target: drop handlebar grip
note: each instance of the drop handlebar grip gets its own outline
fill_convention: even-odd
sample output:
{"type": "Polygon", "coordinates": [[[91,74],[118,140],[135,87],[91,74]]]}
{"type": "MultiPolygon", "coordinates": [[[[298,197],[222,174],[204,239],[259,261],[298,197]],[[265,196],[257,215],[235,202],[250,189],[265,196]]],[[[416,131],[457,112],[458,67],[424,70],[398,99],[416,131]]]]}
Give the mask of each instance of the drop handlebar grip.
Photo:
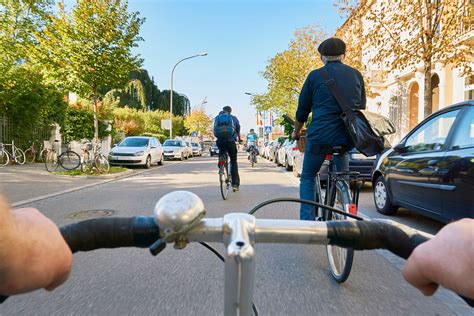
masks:
{"type": "Polygon", "coordinates": [[[112,217],[110,218],[104,218],[87,220],[61,227],[60,231],[73,253],[80,251],[89,251],[104,248],[137,247],[143,248],[148,247],[160,238],[159,230],[152,217],[134,217],[128,218],[112,217]]]}
{"type": "MultiPolygon", "coordinates": [[[[386,249],[402,258],[407,259],[416,247],[422,243],[430,239],[425,236],[420,234],[416,231],[405,226],[392,222],[389,223],[382,220],[374,220],[370,221],[331,221],[327,222],[329,243],[343,247],[350,248],[357,250],[386,249]]],[[[474,300],[458,294],[469,306],[474,307],[474,300]]]]}
{"type": "MultiPolygon", "coordinates": [[[[138,217],[122,218],[112,217],[110,218],[104,218],[87,220],[61,227],[60,230],[63,237],[73,253],[81,251],[91,251],[96,249],[105,248],[134,247],[145,248],[150,246],[160,238],[159,229],[152,217],[138,217]]],[[[0,305],[9,297],[0,295],[0,305]]]]}

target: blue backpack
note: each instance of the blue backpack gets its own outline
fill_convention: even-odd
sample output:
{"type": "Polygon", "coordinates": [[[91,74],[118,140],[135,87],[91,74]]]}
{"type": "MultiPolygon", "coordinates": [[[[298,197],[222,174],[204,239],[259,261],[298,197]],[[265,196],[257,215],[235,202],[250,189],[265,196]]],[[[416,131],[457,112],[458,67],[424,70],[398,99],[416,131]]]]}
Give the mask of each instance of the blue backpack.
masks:
{"type": "Polygon", "coordinates": [[[234,133],[235,135],[236,129],[235,124],[231,114],[227,112],[222,112],[215,118],[214,125],[214,134],[218,139],[225,140],[232,140],[234,133]]]}

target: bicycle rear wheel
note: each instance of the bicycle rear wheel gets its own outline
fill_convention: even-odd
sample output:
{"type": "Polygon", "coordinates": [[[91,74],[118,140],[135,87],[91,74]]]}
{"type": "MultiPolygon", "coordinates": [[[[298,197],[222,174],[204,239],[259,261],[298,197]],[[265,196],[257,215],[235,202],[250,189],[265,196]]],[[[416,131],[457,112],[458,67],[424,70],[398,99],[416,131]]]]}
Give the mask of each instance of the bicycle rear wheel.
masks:
{"type": "Polygon", "coordinates": [[[94,165],[96,169],[97,169],[99,173],[108,173],[110,170],[110,165],[106,156],[99,154],[94,159],[94,165]]]}
{"type": "Polygon", "coordinates": [[[20,164],[18,165],[22,165],[24,164],[26,160],[25,153],[19,148],[15,147],[14,152],[15,159],[15,163],[20,164]]]}
{"type": "Polygon", "coordinates": [[[35,152],[31,149],[33,148],[29,148],[23,153],[25,154],[26,162],[27,163],[34,163],[35,161],[35,152]]]}
{"type": "Polygon", "coordinates": [[[60,155],[59,158],[60,163],[63,168],[67,170],[74,170],[78,168],[80,166],[81,160],[80,156],[76,152],[68,150],[60,155]]]}
{"type": "Polygon", "coordinates": [[[47,155],[49,151],[49,149],[45,148],[40,151],[39,156],[38,158],[40,162],[44,163],[47,155]]]}
{"type": "Polygon", "coordinates": [[[59,165],[59,160],[58,153],[54,151],[49,151],[51,152],[47,152],[45,159],[45,165],[46,169],[48,172],[52,172],[56,171],[59,165]]]}
{"type": "Polygon", "coordinates": [[[0,150],[0,167],[2,167],[8,165],[9,161],[10,161],[9,156],[7,152],[3,150],[0,150]]]}
{"type": "MultiPolygon", "coordinates": [[[[349,249],[331,245],[327,245],[326,248],[331,274],[337,283],[341,283],[345,282],[349,276],[352,266],[354,254],[354,249],[349,249]]],[[[344,197],[344,192],[334,183],[332,196],[328,197],[327,201],[329,201],[328,205],[345,212],[344,206],[346,198],[348,204],[350,200],[350,197],[344,197]]],[[[331,220],[343,220],[347,219],[347,216],[328,211],[327,210],[325,218],[326,221],[331,220]]]]}
{"type": "Polygon", "coordinates": [[[229,178],[227,167],[226,169],[225,165],[221,165],[219,169],[219,173],[220,189],[222,197],[225,201],[228,197],[228,195],[230,187],[228,184],[228,176],[229,178]]]}

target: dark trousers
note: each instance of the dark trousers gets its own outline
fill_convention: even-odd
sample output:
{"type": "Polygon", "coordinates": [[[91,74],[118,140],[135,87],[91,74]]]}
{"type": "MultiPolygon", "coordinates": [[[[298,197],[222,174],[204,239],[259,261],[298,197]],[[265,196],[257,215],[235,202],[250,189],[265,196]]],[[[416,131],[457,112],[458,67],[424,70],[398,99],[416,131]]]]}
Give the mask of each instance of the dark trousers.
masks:
{"type": "Polygon", "coordinates": [[[238,171],[237,156],[237,148],[235,142],[236,141],[231,141],[217,140],[216,144],[219,149],[219,155],[222,154],[227,153],[230,159],[230,170],[232,181],[232,185],[236,185],[239,186],[240,184],[240,179],[238,171]]]}

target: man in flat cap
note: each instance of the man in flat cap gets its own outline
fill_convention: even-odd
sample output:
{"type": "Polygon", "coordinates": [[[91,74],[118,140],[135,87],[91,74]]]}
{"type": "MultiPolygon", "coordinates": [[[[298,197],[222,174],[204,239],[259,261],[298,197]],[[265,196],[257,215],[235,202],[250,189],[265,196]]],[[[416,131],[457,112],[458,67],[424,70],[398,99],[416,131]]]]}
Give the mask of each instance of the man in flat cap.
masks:
{"type": "MultiPolygon", "coordinates": [[[[341,117],[342,109],[325,83],[326,81],[320,73],[323,68],[330,78],[334,80],[339,91],[348,104],[365,110],[366,100],[364,82],[361,73],[357,70],[342,63],[347,45],[340,38],[330,38],[319,44],[318,51],[324,64],[322,68],[312,71],[308,76],[303,86],[300,94],[296,116],[295,130],[293,134],[293,139],[298,139],[303,125],[308,119],[310,113],[312,112],[312,120],[307,130],[304,160],[300,181],[300,199],[315,200],[315,177],[330,150],[336,146],[341,146],[346,152],[354,147],[347,133],[341,117]]],[[[315,220],[315,207],[301,203],[300,214],[300,220],[315,220]]],[[[348,171],[348,156],[345,152],[333,157],[338,171],[348,171]]]]}

